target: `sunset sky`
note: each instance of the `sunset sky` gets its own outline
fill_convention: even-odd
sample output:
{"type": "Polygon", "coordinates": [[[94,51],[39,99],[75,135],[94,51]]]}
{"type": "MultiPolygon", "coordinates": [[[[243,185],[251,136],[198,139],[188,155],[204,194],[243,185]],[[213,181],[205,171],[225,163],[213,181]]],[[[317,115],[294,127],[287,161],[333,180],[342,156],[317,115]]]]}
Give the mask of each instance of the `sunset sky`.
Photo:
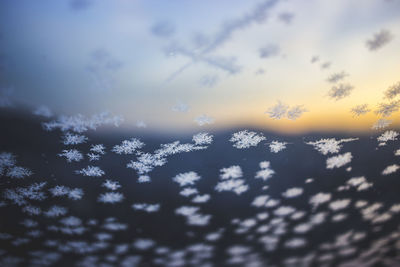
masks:
{"type": "MultiPolygon", "coordinates": [[[[33,107],[45,105],[58,114],[91,114],[105,110],[125,116],[125,127],[134,126],[137,121],[144,121],[148,130],[203,129],[193,121],[203,114],[213,118],[215,122],[207,127],[214,129],[244,125],[288,132],[301,132],[313,130],[369,130],[380,117],[374,113],[379,103],[388,103],[384,96],[386,90],[400,81],[400,0],[326,1],[322,0],[212,1],[156,1],[152,0],[134,1],[123,0],[111,1],[78,0],[64,1],[42,0],[2,0],[0,4],[0,86],[4,95],[7,88],[13,88],[9,97],[15,105],[33,107]],[[296,120],[271,118],[266,112],[279,101],[291,107],[300,105],[308,111],[296,120]],[[331,87],[346,84],[354,87],[348,95],[338,100],[328,96],[331,87]],[[366,103],[371,112],[355,117],[350,109],[366,103]],[[172,110],[179,103],[188,105],[188,112],[177,112],[172,110]],[[329,78],[338,73],[345,74],[337,83],[328,82],[329,78]]],[[[386,118],[396,126],[400,124],[400,113],[398,109],[386,118]]],[[[400,95],[391,100],[400,100],[400,95]]]]}

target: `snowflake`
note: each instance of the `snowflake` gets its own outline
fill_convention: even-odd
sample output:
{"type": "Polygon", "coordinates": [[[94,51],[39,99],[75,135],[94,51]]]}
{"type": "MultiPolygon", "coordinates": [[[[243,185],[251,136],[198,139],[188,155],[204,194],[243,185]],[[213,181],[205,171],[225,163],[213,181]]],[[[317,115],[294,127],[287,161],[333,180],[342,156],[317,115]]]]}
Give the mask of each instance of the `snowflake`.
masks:
{"type": "Polygon", "coordinates": [[[375,110],[375,113],[384,117],[387,117],[393,115],[391,114],[399,110],[400,106],[400,100],[396,100],[398,101],[392,101],[389,103],[380,103],[378,106],[377,110],[375,110]]]}
{"type": "Polygon", "coordinates": [[[259,207],[265,206],[267,201],[269,198],[269,196],[267,195],[262,195],[255,197],[255,198],[251,204],[252,206],[259,207]]]}
{"type": "Polygon", "coordinates": [[[238,195],[242,194],[242,193],[247,191],[249,187],[248,186],[248,185],[243,184],[246,182],[242,179],[230,179],[219,182],[214,189],[219,192],[226,191],[230,191],[234,192],[238,195]]]}
{"type": "Polygon", "coordinates": [[[198,195],[192,199],[192,202],[195,203],[204,203],[209,201],[210,200],[210,196],[209,194],[206,194],[202,195],[198,195]]]}
{"type": "Polygon", "coordinates": [[[98,196],[98,200],[99,202],[108,203],[116,203],[121,202],[124,198],[123,194],[122,194],[118,192],[105,192],[107,193],[100,194],[99,198],[98,196]]]}
{"type": "Polygon", "coordinates": [[[51,206],[48,211],[44,212],[44,215],[47,217],[52,217],[50,218],[56,217],[63,216],[67,214],[68,210],[67,208],[55,205],[51,206]]]}
{"type": "Polygon", "coordinates": [[[271,152],[273,153],[277,153],[285,149],[286,148],[286,144],[289,144],[285,142],[274,141],[273,140],[269,146],[271,152]]]}
{"type": "Polygon", "coordinates": [[[0,155],[0,167],[11,167],[15,165],[16,163],[16,157],[12,153],[6,152],[1,152],[0,155]]]}
{"type": "Polygon", "coordinates": [[[358,116],[363,115],[371,111],[371,109],[369,109],[368,104],[361,104],[356,106],[351,109],[351,114],[352,112],[354,116],[358,116]]]}
{"type": "Polygon", "coordinates": [[[30,176],[34,173],[28,169],[23,167],[15,166],[14,166],[7,171],[6,176],[11,178],[15,178],[19,179],[30,176]]]}
{"type": "Polygon", "coordinates": [[[133,247],[139,250],[147,250],[154,246],[155,246],[155,242],[153,240],[149,239],[135,239],[137,240],[133,243],[133,247]]]}
{"type": "Polygon", "coordinates": [[[191,171],[191,172],[182,173],[177,175],[173,178],[173,181],[179,183],[180,186],[192,185],[201,178],[196,172],[191,171]]]}
{"type": "Polygon", "coordinates": [[[166,159],[157,157],[153,155],[148,153],[143,153],[145,154],[140,155],[138,159],[138,161],[131,161],[127,164],[127,168],[131,168],[136,170],[138,174],[142,175],[147,173],[151,171],[157,166],[162,166],[167,163],[166,159]]]}
{"type": "Polygon", "coordinates": [[[229,141],[232,142],[234,147],[240,149],[248,148],[253,146],[257,146],[260,142],[266,139],[263,135],[259,135],[255,132],[244,130],[245,131],[240,131],[233,134],[229,141]]]}
{"type": "Polygon", "coordinates": [[[311,145],[318,151],[324,155],[326,155],[329,153],[337,153],[340,151],[342,142],[343,143],[350,142],[358,140],[358,138],[350,138],[337,140],[333,138],[329,138],[331,139],[321,139],[317,141],[313,142],[308,142],[305,144],[311,145]]]}
{"type": "Polygon", "coordinates": [[[195,135],[194,134],[193,139],[192,139],[196,146],[197,145],[208,145],[212,143],[213,139],[213,135],[211,135],[207,133],[199,133],[195,135]]]}
{"type": "Polygon", "coordinates": [[[189,110],[189,106],[187,104],[180,102],[178,102],[173,108],[172,106],[172,110],[175,112],[188,112],[189,110]]]}
{"type": "Polygon", "coordinates": [[[400,82],[397,82],[397,83],[389,87],[385,92],[385,97],[389,99],[395,98],[396,96],[400,95],[400,82]]]}
{"type": "Polygon", "coordinates": [[[382,172],[382,175],[387,175],[397,172],[398,169],[399,171],[400,167],[400,166],[396,164],[392,164],[394,165],[387,166],[382,172]]]}
{"type": "Polygon", "coordinates": [[[200,126],[207,125],[205,124],[210,124],[214,123],[214,118],[211,117],[204,114],[199,116],[193,120],[200,126]]]}
{"type": "Polygon", "coordinates": [[[75,172],[78,174],[82,174],[83,176],[100,177],[104,175],[105,174],[103,170],[96,166],[89,166],[86,168],[82,168],[84,169],[78,170],[75,172]]]}
{"type": "Polygon", "coordinates": [[[331,157],[327,159],[326,164],[327,169],[339,168],[351,162],[352,156],[350,152],[348,152],[337,156],[331,157]]]}
{"type": "Polygon", "coordinates": [[[106,124],[114,124],[117,128],[124,119],[120,116],[111,116],[111,114],[107,112],[102,112],[94,115],[90,118],[87,118],[80,114],[73,116],[61,116],[56,120],[49,122],[43,123],[43,126],[46,130],[51,131],[56,129],[60,129],[62,131],[71,131],[79,133],[83,133],[90,129],[95,130],[100,126],[106,124]]]}
{"type": "Polygon", "coordinates": [[[291,108],[287,111],[287,116],[289,120],[293,120],[294,121],[301,117],[303,113],[307,112],[308,110],[301,105],[298,105],[291,108]]]}
{"type": "Polygon", "coordinates": [[[102,185],[102,186],[107,188],[108,189],[112,190],[116,190],[120,188],[121,186],[118,181],[116,181],[106,180],[102,185]]]}
{"type": "Polygon", "coordinates": [[[388,30],[382,29],[381,31],[374,34],[373,38],[366,41],[366,46],[367,46],[369,50],[373,51],[378,49],[380,48],[391,41],[394,37],[393,36],[388,30]]]}
{"type": "Polygon", "coordinates": [[[147,124],[143,121],[137,121],[136,123],[136,127],[141,128],[147,128],[147,124]]]}
{"type": "Polygon", "coordinates": [[[399,133],[395,131],[391,130],[390,131],[386,131],[376,139],[380,142],[394,141],[398,139],[397,138],[399,135],[399,133]]]}
{"type": "Polygon", "coordinates": [[[124,140],[121,145],[117,145],[113,147],[112,151],[118,154],[133,154],[137,149],[141,149],[145,144],[138,139],[134,138],[129,139],[131,140],[124,140]]]}
{"type": "Polygon", "coordinates": [[[291,198],[299,196],[303,193],[303,189],[302,188],[298,188],[294,187],[294,188],[287,189],[283,194],[282,192],[282,196],[283,196],[287,198],[291,198]]]}
{"type": "Polygon", "coordinates": [[[394,153],[395,156],[400,156],[400,149],[397,149],[394,153]]]}
{"type": "Polygon", "coordinates": [[[268,109],[265,113],[266,114],[268,114],[270,118],[275,119],[280,119],[286,116],[287,111],[289,108],[288,106],[284,104],[280,101],[278,101],[276,105],[268,109]]]}
{"type": "Polygon", "coordinates": [[[98,154],[104,155],[105,153],[105,146],[102,144],[98,144],[94,145],[91,145],[90,151],[98,154]]]}
{"type": "Polygon", "coordinates": [[[185,188],[180,192],[180,196],[181,195],[185,197],[188,197],[195,194],[198,194],[198,190],[196,188],[192,188],[189,187],[185,188]]]}
{"type": "Polygon", "coordinates": [[[75,145],[84,143],[89,139],[86,136],[82,135],[67,133],[63,136],[63,144],[66,145],[75,145]]]}
{"type": "Polygon", "coordinates": [[[317,193],[317,194],[311,197],[309,201],[309,202],[313,207],[314,209],[318,207],[318,206],[331,200],[331,194],[329,193],[317,193]]]}
{"type": "Polygon", "coordinates": [[[46,106],[42,106],[44,105],[40,106],[34,110],[33,114],[37,116],[40,116],[48,118],[52,117],[53,115],[52,111],[46,106]]]}
{"type": "Polygon", "coordinates": [[[337,86],[333,86],[329,92],[328,91],[328,96],[333,99],[337,101],[342,99],[350,95],[351,91],[355,88],[351,85],[349,84],[340,84],[337,86]]]}
{"type": "Polygon", "coordinates": [[[339,81],[344,79],[344,78],[349,75],[345,72],[344,71],[336,73],[335,73],[330,76],[327,80],[329,83],[335,83],[339,82],[339,81]]]}
{"type": "Polygon", "coordinates": [[[261,170],[257,172],[255,178],[257,179],[261,179],[264,181],[272,177],[275,172],[270,168],[270,162],[268,161],[264,161],[259,163],[261,170]]]}
{"type": "Polygon", "coordinates": [[[87,155],[89,159],[89,161],[96,161],[100,160],[100,155],[92,153],[88,153],[87,155]]]}
{"type": "Polygon", "coordinates": [[[307,245],[307,241],[303,238],[291,238],[293,239],[289,239],[284,243],[284,247],[292,249],[295,249],[306,246],[307,245]]]}
{"type": "Polygon", "coordinates": [[[141,210],[149,213],[158,212],[160,208],[160,204],[154,204],[140,203],[136,203],[138,204],[133,204],[132,207],[135,210],[141,210]]]}
{"type": "Polygon", "coordinates": [[[343,209],[349,206],[349,205],[351,201],[350,199],[342,199],[334,201],[329,204],[329,208],[333,210],[334,211],[343,209]]]}
{"type": "Polygon", "coordinates": [[[81,219],[78,218],[74,216],[68,216],[70,217],[66,217],[60,220],[60,223],[66,226],[73,227],[77,227],[82,225],[82,223],[81,219]]]}
{"type": "Polygon", "coordinates": [[[223,179],[230,179],[228,178],[234,179],[239,178],[243,176],[242,170],[240,166],[234,165],[236,166],[231,166],[227,168],[223,168],[219,171],[221,172],[220,178],[223,179]]]}
{"type": "Polygon", "coordinates": [[[75,149],[71,149],[69,150],[63,150],[62,153],[58,154],[58,156],[63,157],[65,157],[67,160],[67,162],[71,162],[74,161],[78,162],[82,160],[83,158],[83,157],[82,153],[75,149]]]}
{"type": "Polygon", "coordinates": [[[139,183],[146,183],[151,181],[150,177],[146,175],[141,175],[140,177],[139,175],[138,182],[139,183]]]}
{"type": "Polygon", "coordinates": [[[387,127],[393,122],[390,120],[382,119],[378,119],[380,120],[376,121],[372,127],[372,129],[379,130],[377,129],[382,129],[387,127]]]}

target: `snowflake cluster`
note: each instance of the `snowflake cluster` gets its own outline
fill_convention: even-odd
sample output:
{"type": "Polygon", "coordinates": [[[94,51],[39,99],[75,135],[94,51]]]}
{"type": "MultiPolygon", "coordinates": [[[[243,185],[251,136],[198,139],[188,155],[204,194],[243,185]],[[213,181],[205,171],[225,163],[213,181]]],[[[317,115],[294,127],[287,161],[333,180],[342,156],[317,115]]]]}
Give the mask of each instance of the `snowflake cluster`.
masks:
{"type": "Polygon", "coordinates": [[[266,139],[262,134],[258,134],[255,132],[244,130],[245,131],[240,131],[233,134],[229,141],[232,142],[234,147],[240,149],[249,148],[253,146],[257,146],[258,144],[266,139]]]}

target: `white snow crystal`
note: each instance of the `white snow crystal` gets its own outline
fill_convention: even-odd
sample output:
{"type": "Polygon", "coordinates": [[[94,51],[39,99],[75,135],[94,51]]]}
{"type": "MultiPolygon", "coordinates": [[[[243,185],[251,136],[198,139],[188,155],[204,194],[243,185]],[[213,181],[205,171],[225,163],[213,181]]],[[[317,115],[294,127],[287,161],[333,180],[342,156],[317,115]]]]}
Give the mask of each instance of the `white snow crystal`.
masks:
{"type": "Polygon", "coordinates": [[[177,175],[173,178],[173,181],[179,183],[180,186],[192,185],[201,178],[196,172],[191,171],[191,172],[182,173],[177,175]]]}
{"type": "Polygon", "coordinates": [[[214,122],[214,118],[211,117],[204,114],[202,115],[201,115],[197,117],[196,117],[194,121],[200,126],[202,126],[208,124],[213,124],[214,122]]]}
{"type": "Polygon", "coordinates": [[[285,149],[286,148],[286,144],[289,144],[285,142],[273,141],[272,141],[269,146],[271,152],[273,153],[277,153],[285,149]]]}
{"type": "Polygon", "coordinates": [[[280,101],[278,101],[276,105],[268,109],[265,113],[266,114],[268,114],[270,118],[275,119],[280,119],[286,116],[286,114],[289,108],[290,107],[285,104],[284,104],[280,101]]]}
{"type": "Polygon", "coordinates": [[[72,149],[68,150],[63,150],[62,153],[58,154],[61,157],[65,157],[67,160],[67,162],[71,162],[74,161],[78,162],[82,160],[83,158],[83,157],[82,153],[75,149],[72,149]]]}
{"type": "Polygon", "coordinates": [[[328,96],[333,99],[337,101],[342,99],[350,95],[351,91],[355,88],[352,85],[348,84],[340,84],[336,86],[332,86],[332,87],[328,93],[328,96]]]}
{"type": "Polygon", "coordinates": [[[141,149],[145,144],[138,139],[134,138],[129,139],[131,140],[123,140],[121,144],[122,145],[117,145],[113,147],[112,151],[118,154],[133,154],[137,149],[141,149]]]}
{"type": "Polygon", "coordinates": [[[107,192],[102,194],[98,197],[98,201],[100,202],[107,203],[114,203],[121,202],[124,198],[123,194],[122,194],[118,192],[107,192]]]}
{"type": "Polygon", "coordinates": [[[341,155],[331,157],[326,160],[326,165],[327,169],[339,168],[351,162],[352,156],[351,152],[346,152],[348,153],[340,154],[341,155]]]}
{"type": "Polygon", "coordinates": [[[98,177],[100,177],[104,175],[106,173],[98,167],[96,166],[87,166],[87,168],[82,168],[84,169],[78,170],[76,172],[77,174],[81,174],[85,176],[98,177]]]}
{"type": "Polygon", "coordinates": [[[382,172],[382,175],[387,175],[397,172],[398,169],[399,171],[400,167],[400,166],[396,164],[392,164],[394,165],[387,166],[382,172]]]}
{"type": "Polygon", "coordinates": [[[266,139],[262,134],[258,134],[255,132],[250,132],[246,130],[242,131],[240,131],[233,134],[229,141],[232,142],[234,147],[240,149],[248,148],[253,146],[257,146],[260,142],[266,139]]]}

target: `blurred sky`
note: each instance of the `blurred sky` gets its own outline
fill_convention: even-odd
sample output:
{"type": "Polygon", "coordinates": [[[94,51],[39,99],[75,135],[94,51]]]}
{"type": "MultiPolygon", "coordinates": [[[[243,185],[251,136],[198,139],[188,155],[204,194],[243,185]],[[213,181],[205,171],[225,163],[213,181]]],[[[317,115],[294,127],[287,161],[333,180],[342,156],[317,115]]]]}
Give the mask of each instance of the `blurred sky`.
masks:
{"type": "MultiPolygon", "coordinates": [[[[73,114],[80,113],[89,115],[104,110],[123,115],[129,125],[141,119],[151,129],[178,129],[199,127],[193,120],[204,113],[215,119],[214,128],[247,125],[286,131],[329,130],[367,130],[379,117],[373,111],[384,100],[383,91],[400,80],[400,0],[346,0],[328,1],[324,0],[268,1],[209,0],[195,1],[171,0],[167,1],[89,0],[1,0],[0,5],[0,88],[13,88],[12,99],[17,105],[36,106],[45,105],[57,113],[73,114]],[[274,120],[263,113],[279,100],[291,106],[303,105],[308,111],[295,121],[286,119],[274,120]],[[327,95],[333,84],[326,82],[329,76],[344,71],[347,75],[343,81],[355,87],[349,96],[337,101],[327,95]],[[382,29],[390,33],[390,40],[373,50],[366,44],[382,29]],[[367,103],[372,111],[360,117],[354,117],[350,112],[351,107],[367,103]],[[178,103],[188,104],[189,109],[185,114],[171,110],[178,103]]],[[[389,119],[399,123],[400,115],[397,111],[389,119]]]]}

